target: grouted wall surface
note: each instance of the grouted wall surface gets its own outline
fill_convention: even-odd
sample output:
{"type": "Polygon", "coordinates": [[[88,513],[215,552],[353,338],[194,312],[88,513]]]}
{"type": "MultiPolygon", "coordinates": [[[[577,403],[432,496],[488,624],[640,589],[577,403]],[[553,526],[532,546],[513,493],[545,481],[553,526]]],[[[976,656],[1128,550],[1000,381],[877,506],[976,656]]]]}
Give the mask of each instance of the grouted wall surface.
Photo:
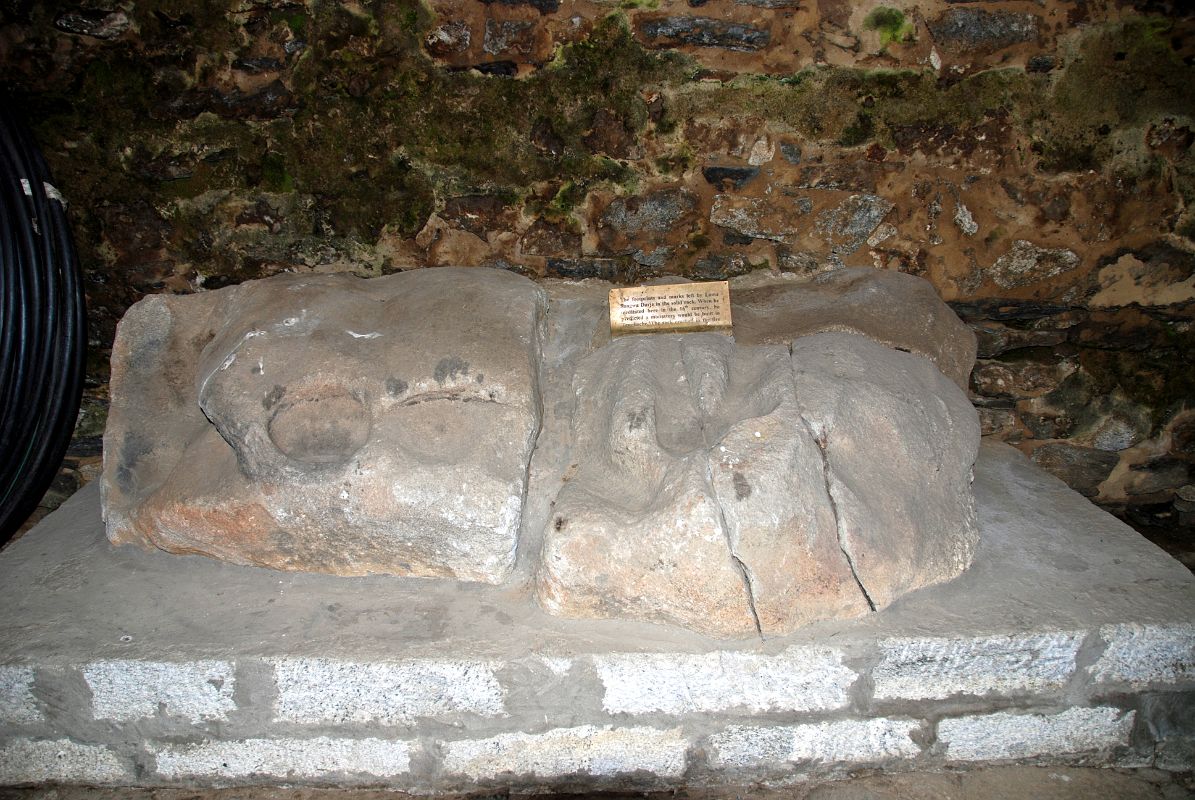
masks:
{"type": "Polygon", "coordinates": [[[286,270],[350,271],[366,275],[445,264],[500,266],[538,277],[601,277],[631,284],[664,272],[704,280],[757,270],[811,273],[842,266],[874,266],[924,275],[976,330],[982,348],[971,386],[988,434],[1015,444],[1072,487],[1148,529],[1164,530],[1179,552],[1192,526],[1195,419],[1192,415],[1193,217],[1195,41],[1189,9],[1177,2],[1019,2],[714,0],[698,5],[665,0],[614,3],[579,0],[302,3],[272,6],[152,0],[108,6],[54,1],[0,10],[0,75],[36,129],[74,223],[88,288],[92,348],[88,393],[72,453],[47,506],[95,476],[106,405],[107,353],[117,318],[145,293],[200,291],[286,270]]]}

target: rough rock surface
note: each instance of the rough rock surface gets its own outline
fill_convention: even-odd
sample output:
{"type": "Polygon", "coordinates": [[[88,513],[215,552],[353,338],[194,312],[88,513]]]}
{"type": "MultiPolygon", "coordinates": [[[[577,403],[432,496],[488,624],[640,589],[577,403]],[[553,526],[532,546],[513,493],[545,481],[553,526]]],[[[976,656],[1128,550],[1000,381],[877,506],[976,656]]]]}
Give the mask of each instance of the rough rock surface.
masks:
{"type": "Polygon", "coordinates": [[[761,239],[784,242],[799,231],[792,218],[798,216],[797,203],[787,198],[779,202],[768,199],[720,195],[714,201],[710,216],[711,222],[751,239],[761,239]]]}
{"type": "Polygon", "coordinates": [[[723,48],[736,51],[754,51],[765,47],[771,39],[769,31],[754,26],[705,17],[666,17],[646,20],[639,25],[639,35],[652,47],[684,45],[714,48],[723,48]]]}
{"type": "Polygon", "coordinates": [[[717,333],[609,336],[605,310],[607,284],[553,285],[549,293],[506,270],[446,268],[363,281],[345,276],[288,275],[188,297],[153,296],[135,306],[119,327],[106,443],[105,507],[109,538],[274,568],[347,574],[382,573],[504,583],[530,581],[545,608],[562,616],[628,618],[679,625],[718,638],[783,635],[819,619],[853,617],[884,606],[907,591],[954,577],[969,565],[976,538],[970,478],[979,436],[978,417],[962,392],[933,362],[965,376],[974,357],[974,338],[923,282],[910,276],[846,269],[804,282],[743,278],[734,289],[737,338],[717,333]]]}
{"type": "Polygon", "coordinates": [[[787,347],[737,348],[731,339],[718,334],[633,336],[616,340],[589,356],[579,366],[575,386],[578,399],[570,477],[558,496],[545,540],[538,596],[548,610],[568,616],[627,617],[677,623],[717,636],[746,635],[760,628],[771,634],[792,628],[818,605],[793,603],[794,596],[813,588],[834,611],[848,615],[867,611],[840,550],[815,444],[796,411],[787,347]]]}
{"type": "Polygon", "coordinates": [[[679,624],[716,637],[782,634],[819,619],[856,616],[886,605],[908,590],[953,578],[969,565],[978,538],[970,482],[979,436],[978,418],[962,392],[922,357],[895,351],[855,334],[827,333],[799,339],[789,344],[745,346],[718,334],[624,337],[599,348],[579,363],[574,386],[577,402],[568,466],[545,535],[537,587],[541,602],[550,612],[573,617],[627,617],[679,624]]]}
{"type": "Polygon", "coordinates": [[[990,52],[1031,40],[1038,35],[1039,18],[1032,14],[967,8],[951,8],[927,24],[935,42],[947,50],[990,52]]]}
{"type": "Polygon", "coordinates": [[[1030,284],[1074,269],[1079,266],[1080,260],[1077,254],[1064,248],[1043,248],[1024,240],[1016,240],[1008,252],[996,259],[991,268],[991,279],[1004,289],[1011,289],[1030,284]]]}
{"type": "Polygon", "coordinates": [[[114,352],[111,411],[105,438],[105,514],[110,539],[282,569],[357,574],[376,572],[500,582],[513,567],[529,456],[539,425],[537,366],[542,291],[525,279],[502,271],[448,269],[407,273],[365,281],[346,276],[283,276],[189,297],[152,296],[133,307],[120,325],[114,352]]]}
{"type": "Polygon", "coordinates": [[[1033,461],[1056,476],[1061,477],[1076,491],[1088,497],[1095,496],[1098,492],[1100,484],[1108,477],[1118,462],[1116,455],[1102,450],[1065,443],[1052,442],[1037,447],[1032,454],[1033,461]]]}
{"type": "Polygon", "coordinates": [[[978,416],[964,394],[923,358],[889,349],[860,336],[827,332],[793,341],[792,356],[798,405],[824,454],[827,486],[837,515],[839,540],[870,603],[879,609],[912,589],[950,579],[969,567],[979,537],[970,483],[979,442],[978,416]]]}
{"type": "Polygon", "coordinates": [[[901,273],[867,268],[850,268],[824,272],[809,282],[772,283],[736,292],[732,298],[735,336],[740,344],[780,343],[823,331],[855,332],[897,349],[906,350],[928,358],[961,388],[965,389],[976,357],[976,338],[926,281],[901,273]]]}

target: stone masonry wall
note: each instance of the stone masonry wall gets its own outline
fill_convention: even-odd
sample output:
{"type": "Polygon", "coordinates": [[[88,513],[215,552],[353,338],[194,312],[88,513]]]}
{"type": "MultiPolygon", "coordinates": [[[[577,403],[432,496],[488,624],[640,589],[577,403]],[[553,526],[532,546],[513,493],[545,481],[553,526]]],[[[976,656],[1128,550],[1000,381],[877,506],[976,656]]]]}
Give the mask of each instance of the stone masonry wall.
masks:
{"type": "Polygon", "coordinates": [[[0,746],[0,784],[72,782],[121,785],[317,783],[390,785],[420,790],[461,791],[480,787],[633,788],[782,781],[880,767],[889,770],[959,768],[978,763],[1108,764],[1189,769],[1193,739],[1167,718],[1189,709],[1189,698],[1172,692],[1190,685],[1190,626],[1108,626],[1096,632],[944,639],[884,639],[870,647],[791,646],[777,653],[614,653],[573,658],[531,657],[518,661],[415,659],[380,662],[298,657],[170,662],[116,659],[38,667],[0,666],[0,726],[9,736],[0,746]],[[559,707],[544,699],[545,693],[570,698],[559,707]],[[38,695],[58,699],[43,712],[38,695]]]}
{"type": "Polygon", "coordinates": [[[382,2],[251,0],[126,0],[116,4],[13,1],[0,7],[0,77],[33,124],[70,209],[88,285],[93,349],[87,398],[58,496],[94,475],[105,410],[106,359],[116,320],[133,301],[150,292],[193,292],[292,269],[375,274],[445,264],[499,266],[533,275],[633,282],[666,272],[713,280],[760,268],[810,274],[844,265],[902,270],[927,277],[979,335],[981,358],[971,382],[987,433],[1016,444],[1076,489],[1187,550],[1195,521],[1195,331],[1195,18],[1168,2],[895,0],[446,0],[382,2]]]}

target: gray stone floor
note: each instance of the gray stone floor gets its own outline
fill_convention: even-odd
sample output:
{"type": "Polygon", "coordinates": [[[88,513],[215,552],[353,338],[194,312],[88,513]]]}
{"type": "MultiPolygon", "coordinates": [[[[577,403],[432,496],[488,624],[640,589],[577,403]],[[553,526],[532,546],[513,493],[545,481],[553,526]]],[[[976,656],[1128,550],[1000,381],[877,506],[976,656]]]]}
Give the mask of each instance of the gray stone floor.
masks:
{"type": "MultiPolygon", "coordinates": [[[[1055,767],[990,767],[955,773],[917,773],[869,774],[838,781],[776,789],[748,788],[651,793],[612,793],[585,795],[527,795],[542,800],[720,800],[756,798],[763,800],[1002,800],[1182,800],[1195,797],[1195,773],[1170,773],[1152,769],[1131,770],[1055,767]]],[[[297,789],[270,787],[201,790],[68,787],[33,787],[18,789],[0,789],[0,800],[396,800],[415,797],[405,793],[380,790],[297,789]]],[[[504,794],[451,795],[452,800],[503,800],[504,794]]]]}

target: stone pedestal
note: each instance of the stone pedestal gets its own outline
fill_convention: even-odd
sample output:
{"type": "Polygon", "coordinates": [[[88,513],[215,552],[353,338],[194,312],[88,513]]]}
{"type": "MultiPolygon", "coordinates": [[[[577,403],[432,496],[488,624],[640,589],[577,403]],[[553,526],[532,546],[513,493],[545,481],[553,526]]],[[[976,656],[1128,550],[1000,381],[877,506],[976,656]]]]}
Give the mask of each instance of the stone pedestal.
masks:
{"type": "Polygon", "coordinates": [[[0,785],[50,781],[114,785],[379,784],[423,792],[493,787],[570,789],[667,787],[778,782],[869,767],[891,770],[955,768],[981,763],[1079,763],[1190,769],[1195,742],[1195,580],[1180,564],[1008,447],[985,443],[977,461],[975,486],[980,542],[972,568],[954,581],[918,590],[858,619],[817,622],[789,636],[721,643],[679,628],[624,620],[573,620],[547,615],[532,600],[524,564],[506,587],[425,579],[282,573],[203,558],[112,547],[105,538],[94,484],[0,555],[7,610],[0,622],[0,785]]]}

